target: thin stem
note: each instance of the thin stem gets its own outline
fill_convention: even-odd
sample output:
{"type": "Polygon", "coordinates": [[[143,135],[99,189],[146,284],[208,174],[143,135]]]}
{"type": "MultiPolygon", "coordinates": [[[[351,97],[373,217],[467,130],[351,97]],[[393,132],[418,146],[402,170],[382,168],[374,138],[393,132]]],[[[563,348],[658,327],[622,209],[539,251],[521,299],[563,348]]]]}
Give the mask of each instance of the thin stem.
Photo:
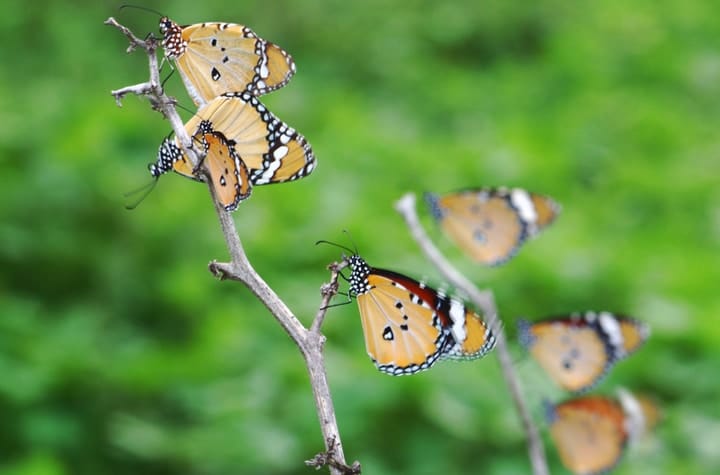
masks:
{"type": "Polygon", "coordinates": [[[527,441],[529,454],[534,475],[549,475],[542,440],[525,402],[519,380],[511,360],[504,331],[499,319],[492,291],[488,290],[481,290],[459,272],[442,254],[432,242],[420,223],[416,211],[416,196],[412,193],[408,193],[395,203],[395,209],[402,215],[412,235],[426,256],[451,284],[466,294],[475,305],[482,310],[487,320],[488,326],[493,329],[496,335],[496,350],[502,373],[511,395],[517,411],[520,416],[527,441]]]}
{"type": "MultiPolygon", "coordinates": [[[[217,277],[241,281],[266,307],[300,349],[308,371],[326,451],[315,456],[310,464],[316,467],[327,466],[332,475],[360,474],[360,465],[356,461],[351,467],[346,464],[326,373],[323,355],[324,336],[319,332],[328,303],[337,292],[337,270],[332,269],[331,282],[324,286],[321,307],[313,323],[312,331],[308,331],[279,297],[256,272],[248,260],[231,216],[218,201],[211,179],[207,181],[231,259],[229,263],[210,262],[209,268],[217,277]]],[[[200,163],[202,158],[196,150],[176,110],[176,101],[164,94],[160,81],[159,67],[156,54],[157,42],[154,38],[140,40],[127,28],[111,17],[104,23],[119,29],[130,41],[129,52],[142,48],[148,56],[150,75],[150,81],[111,91],[119,107],[125,95],[132,94],[146,96],[154,109],[160,111],[170,122],[194,168],[200,163]]]]}

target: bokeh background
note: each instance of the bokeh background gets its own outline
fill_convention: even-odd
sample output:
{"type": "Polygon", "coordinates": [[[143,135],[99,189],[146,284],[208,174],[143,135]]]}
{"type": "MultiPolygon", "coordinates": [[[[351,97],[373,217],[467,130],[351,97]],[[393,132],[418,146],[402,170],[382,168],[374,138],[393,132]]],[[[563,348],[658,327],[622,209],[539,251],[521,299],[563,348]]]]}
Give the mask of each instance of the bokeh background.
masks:
{"type": "MultiPolygon", "coordinates": [[[[233,216],[249,256],[258,271],[307,325],[318,308],[320,285],[330,277],[324,267],[340,257],[340,249],[313,245],[318,238],[348,243],[346,228],[368,262],[441,284],[438,274],[423,258],[392,206],[403,193],[502,185],[520,186],[555,197],[565,207],[557,222],[504,267],[486,270],[466,261],[419,210],[442,249],[476,284],[493,290],[512,340],[517,319],[590,309],[624,312],[651,323],[653,338],[634,357],[618,365],[597,392],[611,395],[619,385],[657,397],[666,417],[656,432],[627,453],[616,474],[720,473],[720,324],[720,188],[720,21],[716,2],[695,0],[572,2],[439,1],[187,1],[143,3],[182,23],[218,20],[244,23],[293,54],[299,70],[288,86],[264,98],[266,105],[310,140],[320,163],[311,177],[296,183],[258,188],[233,216]]],[[[302,464],[322,447],[307,375],[296,347],[252,295],[239,284],[217,281],[207,272],[207,262],[228,256],[206,188],[176,175],[163,177],[153,192],[132,212],[123,194],[149,182],[147,166],[170,127],[143,99],[129,96],[118,109],[108,91],[147,79],[146,57],[125,54],[126,38],[101,22],[113,14],[140,35],[157,30],[157,16],[109,2],[4,0],[0,30],[0,475],[178,474],[315,474],[302,464]]],[[[530,472],[523,437],[494,356],[470,363],[445,363],[414,377],[394,378],[378,373],[366,356],[356,304],[332,308],[326,323],[328,373],[346,453],[370,474],[510,474],[530,472]]],[[[541,399],[564,399],[513,342],[512,352],[536,420],[542,425],[541,399]]],[[[177,74],[166,87],[190,108],[177,74]]],[[[552,473],[566,473],[551,445],[547,447],[552,473]]]]}

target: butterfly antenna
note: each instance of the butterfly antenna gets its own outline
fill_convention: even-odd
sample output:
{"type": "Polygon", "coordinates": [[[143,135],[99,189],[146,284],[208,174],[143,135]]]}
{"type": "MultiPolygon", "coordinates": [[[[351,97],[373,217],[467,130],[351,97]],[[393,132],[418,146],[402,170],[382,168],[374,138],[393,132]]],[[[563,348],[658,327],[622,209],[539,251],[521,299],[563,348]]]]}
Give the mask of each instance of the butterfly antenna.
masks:
{"type": "Polygon", "coordinates": [[[354,255],[359,255],[358,248],[349,230],[345,229],[343,231],[347,236],[353,246],[354,250],[354,255]]]}
{"type": "Polygon", "coordinates": [[[122,10],[126,8],[136,9],[146,11],[157,15],[160,17],[164,17],[165,15],[161,13],[156,10],[146,7],[137,5],[129,4],[124,4],[119,7],[119,10],[122,10]]]}
{"type": "Polygon", "coordinates": [[[154,177],[150,182],[136,189],[129,192],[124,193],[124,198],[129,198],[135,195],[140,195],[138,199],[130,204],[126,204],[125,207],[126,209],[131,210],[135,209],[153,190],[157,183],[159,177],[154,177]]]}
{"type": "MultiPolygon", "coordinates": [[[[169,61],[167,62],[165,61],[165,57],[163,57],[163,62],[162,60],[161,69],[164,64],[168,64],[171,66],[169,66],[171,70],[167,77],[161,82],[161,87],[164,89],[166,83],[173,75],[175,71],[175,69],[169,61]]],[[[175,105],[179,106],[179,103],[175,105]]]]}
{"type": "Polygon", "coordinates": [[[351,249],[347,247],[334,242],[329,241],[325,240],[319,240],[315,243],[316,245],[321,244],[326,244],[334,246],[344,250],[348,252],[352,255],[354,255],[358,253],[356,252],[351,249]]]}

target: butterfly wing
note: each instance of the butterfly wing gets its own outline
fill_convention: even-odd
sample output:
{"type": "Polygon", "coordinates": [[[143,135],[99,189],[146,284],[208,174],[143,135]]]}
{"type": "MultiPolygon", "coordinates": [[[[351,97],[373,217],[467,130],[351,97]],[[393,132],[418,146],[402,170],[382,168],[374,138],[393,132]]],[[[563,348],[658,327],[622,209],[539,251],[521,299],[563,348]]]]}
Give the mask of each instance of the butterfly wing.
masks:
{"type": "Polygon", "coordinates": [[[462,360],[467,359],[476,359],[482,357],[495,347],[496,337],[481,316],[467,307],[460,301],[450,298],[442,298],[439,305],[439,312],[448,315],[453,324],[450,328],[451,342],[443,356],[445,358],[462,360]]]}
{"type": "Polygon", "coordinates": [[[202,137],[206,152],[205,161],[217,198],[227,211],[234,211],[241,201],[249,197],[251,190],[248,169],[237,154],[232,144],[219,132],[204,133],[202,137]]]}
{"type": "Polygon", "coordinates": [[[394,375],[410,374],[430,368],[438,360],[446,345],[447,337],[434,306],[434,293],[416,281],[396,273],[379,269],[374,269],[367,279],[370,290],[357,296],[367,351],[379,370],[394,375]]]}
{"type": "Polygon", "coordinates": [[[622,408],[618,403],[608,398],[597,396],[592,396],[567,401],[555,406],[549,405],[547,417],[550,427],[550,434],[558,450],[563,465],[577,475],[591,475],[603,473],[616,465],[623,453],[627,440],[627,434],[624,428],[625,418],[622,408]]]}
{"type": "Polygon", "coordinates": [[[580,392],[590,389],[601,380],[613,364],[612,354],[606,343],[593,326],[581,321],[555,319],[531,324],[523,320],[519,322],[520,340],[537,362],[558,385],[569,391],[580,392]]]}
{"type": "Polygon", "coordinates": [[[648,338],[650,334],[650,329],[648,325],[643,322],[627,317],[616,317],[619,323],[623,343],[622,345],[624,356],[627,356],[631,354],[641,347],[648,338]]]}
{"type": "Polygon", "coordinates": [[[499,265],[513,257],[524,241],[553,220],[559,209],[549,198],[527,192],[520,189],[480,189],[457,192],[440,196],[428,193],[426,199],[435,218],[440,224],[445,234],[476,261],[488,265],[499,265]]]}
{"type": "Polygon", "coordinates": [[[303,136],[274,116],[254,97],[247,93],[237,95],[229,94],[218,97],[199,109],[197,114],[184,125],[189,134],[196,129],[203,120],[210,121],[214,130],[221,131],[227,139],[233,142],[236,151],[249,170],[252,184],[257,185],[269,184],[295,180],[309,175],[316,167],[316,160],[311,148],[303,136]]]}
{"type": "Polygon", "coordinates": [[[161,21],[161,31],[164,35],[163,44],[168,57],[174,59],[188,91],[196,105],[204,105],[216,97],[224,93],[247,92],[253,95],[262,95],[284,86],[295,73],[296,68],[291,56],[276,45],[259,38],[249,27],[230,23],[208,22],[181,27],[164,17],[161,21]]]}

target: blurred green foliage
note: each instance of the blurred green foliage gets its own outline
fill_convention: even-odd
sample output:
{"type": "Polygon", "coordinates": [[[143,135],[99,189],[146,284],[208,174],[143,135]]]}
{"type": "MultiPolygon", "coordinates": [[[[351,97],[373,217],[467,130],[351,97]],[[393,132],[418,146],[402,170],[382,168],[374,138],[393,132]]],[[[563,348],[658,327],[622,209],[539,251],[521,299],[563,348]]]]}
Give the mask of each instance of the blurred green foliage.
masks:
{"type": "MultiPolygon", "coordinates": [[[[715,1],[567,2],[435,1],[179,1],[148,4],[182,23],[216,20],[241,22],[292,53],[299,71],[287,87],[264,98],[265,104],[310,140],[320,163],[311,178],[291,184],[258,188],[233,216],[253,265],[306,324],[319,304],[319,286],[329,278],[325,265],[339,258],[338,249],[313,245],[317,239],[347,240],[340,230],[348,229],[367,261],[437,283],[438,275],[422,257],[391,204],[406,191],[446,191],[473,186],[519,186],[554,196],[565,208],[557,223],[504,267],[489,270],[469,264],[434,227],[431,233],[457,264],[479,285],[492,288],[512,338],[515,319],[588,309],[623,311],[651,323],[654,335],[644,349],[618,366],[598,391],[609,394],[618,385],[654,395],[662,402],[666,419],[655,434],[625,456],[617,474],[720,473],[719,351],[720,277],[720,18],[715,1]]],[[[244,287],[211,278],[206,263],[227,255],[206,187],[177,176],[166,176],[137,210],[125,211],[123,194],[150,181],[146,168],[170,126],[141,99],[129,96],[118,109],[108,91],[147,79],[146,59],[139,53],[125,55],[126,38],[101,22],[113,14],[140,35],[157,30],[157,17],[138,10],[118,11],[115,2],[5,0],[0,22],[0,157],[2,168],[0,223],[0,475],[313,473],[301,463],[322,448],[307,376],[296,347],[244,287]]],[[[377,372],[366,356],[355,304],[332,308],[325,325],[329,377],[348,459],[360,459],[367,474],[529,473],[523,436],[493,357],[470,363],[441,363],[428,373],[395,379],[377,372]]],[[[514,346],[514,356],[537,421],[541,421],[540,399],[564,397],[539,374],[536,365],[514,346]]],[[[552,473],[565,473],[552,446],[547,447],[552,473]]],[[[189,107],[177,74],[167,85],[189,107]]]]}

